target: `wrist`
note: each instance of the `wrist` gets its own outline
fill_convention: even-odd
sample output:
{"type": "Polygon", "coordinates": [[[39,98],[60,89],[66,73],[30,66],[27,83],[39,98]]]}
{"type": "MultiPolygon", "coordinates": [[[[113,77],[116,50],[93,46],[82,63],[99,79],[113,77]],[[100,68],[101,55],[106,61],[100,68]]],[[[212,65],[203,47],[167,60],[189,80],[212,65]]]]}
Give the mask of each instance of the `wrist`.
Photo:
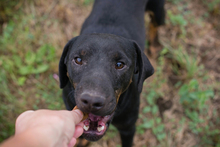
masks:
{"type": "Polygon", "coordinates": [[[15,135],[12,137],[11,137],[1,144],[1,147],[8,147],[12,146],[21,147],[48,147],[46,146],[50,147],[52,145],[50,145],[46,142],[41,140],[41,135],[38,135],[33,132],[28,130],[28,131],[23,132],[15,135]]]}

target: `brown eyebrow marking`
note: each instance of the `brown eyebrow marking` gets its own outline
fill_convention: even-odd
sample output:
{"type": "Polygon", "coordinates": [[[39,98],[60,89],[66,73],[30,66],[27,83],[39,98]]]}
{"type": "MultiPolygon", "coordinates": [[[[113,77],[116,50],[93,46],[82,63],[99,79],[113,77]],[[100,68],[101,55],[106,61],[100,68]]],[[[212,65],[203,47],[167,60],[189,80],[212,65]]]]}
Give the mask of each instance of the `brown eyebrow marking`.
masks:
{"type": "Polygon", "coordinates": [[[84,50],[82,50],[81,53],[81,55],[86,55],[86,51],[84,50]]]}

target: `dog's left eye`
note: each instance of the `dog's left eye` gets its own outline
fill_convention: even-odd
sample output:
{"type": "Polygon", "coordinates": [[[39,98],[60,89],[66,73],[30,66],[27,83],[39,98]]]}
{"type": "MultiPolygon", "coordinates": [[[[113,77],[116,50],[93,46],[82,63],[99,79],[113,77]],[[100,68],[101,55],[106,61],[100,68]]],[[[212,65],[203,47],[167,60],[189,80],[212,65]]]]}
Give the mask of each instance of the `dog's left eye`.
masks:
{"type": "Polygon", "coordinates": [[[120,62],[118,62],[115,64],[115,68],[118,69],[122,69],[124,67],[124,63],[120,62]]]}
{"type": "Polygon", "coordinates": [[[81,65],[82,65],[82,59],[78,57],[77,56],[74,60],[76,64],[81,65]]]}

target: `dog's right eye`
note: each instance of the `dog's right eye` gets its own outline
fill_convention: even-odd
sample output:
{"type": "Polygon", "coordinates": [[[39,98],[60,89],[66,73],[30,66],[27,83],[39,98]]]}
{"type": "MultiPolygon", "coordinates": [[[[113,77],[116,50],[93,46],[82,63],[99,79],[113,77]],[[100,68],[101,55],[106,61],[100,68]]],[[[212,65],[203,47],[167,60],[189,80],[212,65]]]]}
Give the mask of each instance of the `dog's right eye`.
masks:
{"type": "Polygon", "coordinates": [[[74,60],[76,64],[81,65],[82,65],[82,59],[78,57],[77,56],[74,60]]]}
{"type": "Polygon", "coordinates": [[[122,69],[124,67],[124,63],[120,62],[118,62],[115,64],[115,68],[118,69],[122,69]]]}

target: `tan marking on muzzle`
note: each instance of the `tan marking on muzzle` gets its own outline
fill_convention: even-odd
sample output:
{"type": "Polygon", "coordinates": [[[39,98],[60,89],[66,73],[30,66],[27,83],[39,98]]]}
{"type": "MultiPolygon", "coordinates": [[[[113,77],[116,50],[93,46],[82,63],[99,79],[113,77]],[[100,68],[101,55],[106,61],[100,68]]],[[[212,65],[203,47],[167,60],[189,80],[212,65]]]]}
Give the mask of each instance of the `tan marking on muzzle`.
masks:
{"type": "Polygon", "coordinates": [[[122,89],[118,90],[115,90],[115,95],[117,103],[118,103],[120,97],[122,93],[127,90],[127,89],[132,82],[132,78],[131,78],[127,87],[124,91],[120,90],[122,89]]]}
{"type": "Polygon", "coordinates": [[[129,84],[130,85],[132,83],[132,79],[131,77],[129,84]]]}
{"type": "Polygon", "coordinates": [[[75,88],[76,90],[77,83],[73,83],[74,90],[75,88]]]}
{"type": "MultiPolygon", "coordinates": [[[[74,90],[75,88],[76,90],[77,83],[73,83],[74,90]]],[[[67,76],[69,79],[71,81],[69,77],[69,75],[67,71],[67,76]]]]}
{"type": "Polygon", "coordinates": [[[122,92],[121,90],[116,90],[115,93],[115,95],[117,103],[118,103],[120,96],[122,92]]]}

